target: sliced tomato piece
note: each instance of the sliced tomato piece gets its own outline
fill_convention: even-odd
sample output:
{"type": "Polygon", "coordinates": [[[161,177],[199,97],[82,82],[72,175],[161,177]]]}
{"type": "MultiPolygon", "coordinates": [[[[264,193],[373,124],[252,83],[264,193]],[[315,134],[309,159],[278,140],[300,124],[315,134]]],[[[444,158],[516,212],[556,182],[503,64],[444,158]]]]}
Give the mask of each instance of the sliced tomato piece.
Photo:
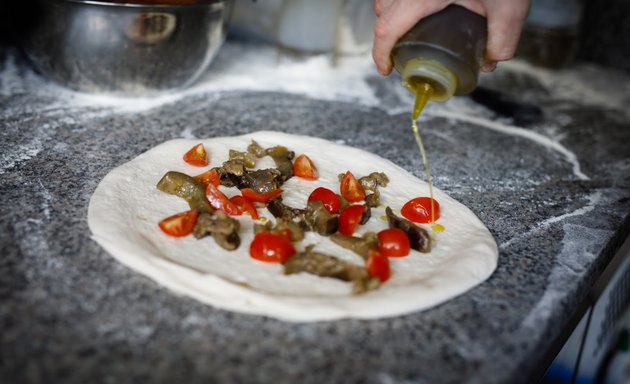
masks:
{"type": "Polygon", "coordinates": [[[379,250],[382,255],[389,257],[398,257],[407,256],[410,251],[410,241],[405,232],[400,229],[395,228],[391,228],[380,231],[377,235],[379,244],[379,250]]]}
{"type": "Polygon", "coordinates": [[[341,195],[349,202],[357,202],[365,199],[366,195],[363,187],[360,183],[350,171],[347,171],[341,179],[340,190],[341,195]]]}
{"type": "Polygon", "coordinates": [[[385,282],[390,278],[391,272],[389,259],[381,254],[378,250],[370,249],[368,252],[368,256],[365,264],[367,271],[370,276],[379,278],[380,282],[385,282]]]}
{"type": "Polygon", "coordinates": [[[252,203],[248,200],[242,196],[237,195],[230,198],[230,201],[236,205],[241,213],[247,213],[253,218],[251,219],[258,220],[259,216],[258,212],[252,203]]]}
{"type": "Polygon", "coordinates": [[[218,172],[215,168],[213,168],[199,175],[193,177],[195,179],[201,182],[205,185],[212,184],[218,187],[220,183],[220,176],[218,172]]]}
{"type": "Polygon", "coordinates": [[[309,180],[316,180],[319,176],[318,171],[316,167],[310,158],[304,154],[300,154],[294,161],[293,166],[293,175],[309,180]]]}
{"type": "Polygon", "coordinates": [[[250,256],[256,260],[268,262],[279,262],[281,263],[287,260],[296,253],[292,243],[282,236],[267,232],[258,232],[250,245],[250,256]]]}
{"type": "Polygon", "coordinates": [[[439,204],[436,200],[429,197],[418,197],[408,201],[408,202],[404,204],[401,210],[402,216],[413,222],[426,224],[438,220],[440,216],[440,208],[439,204]],[[434,213],[432,218],[431,211],[433,206],[434,213]]]}
{"type": "Polygon", "coordinates": [[[339,216],[339,223],[338,230],[341,234],[351,236],[359,224],[366,209],[365,205],[351,205],[344,209],[339,216]]]}
{"type": "Polygon", "coordinates": [[[158,224],[162,231],[171,236],[177,237],[181,237],[191,234],[196,224],[198,215],[198,211],[194,209],[192,210],[183,212],[173,215],[162,220],[158,224]]]}
{"type": "Polygon", "coordinates": [[[272,200],[281,195],[283,191],[282,189],[277,189],[264,193],[259,193],[254,190],[250,188],[245,188],[240,190],[242,195],[250,201],[255,202],[267,203],[272,200]]]}
{"type": "Polygon", "coordinates": [[[196,166],[208,166],[208,161],[207,154],[204,146],[201,143],[196,145],[184,154],[183,160],[189,164],[196,166]]]}
{"type": "Polygon", "coordinates": [[[341,206],[341,201],[339,197],[336,193],[329,189],[322,187],[318,187],[309,195],[308,201],[321,201],[326,209],[329,213],[334,214],[338,212],[341,206]]]}
{"type": "Polygon", "coordinates": [[[206,195],[212,207],[216,209],[224,212],[229,215],[239,215],[242,213],[238,206],[231,201],[225,194],[218,189],[218,187],[212,184],[208,184],[206,187],[206,195]]]}

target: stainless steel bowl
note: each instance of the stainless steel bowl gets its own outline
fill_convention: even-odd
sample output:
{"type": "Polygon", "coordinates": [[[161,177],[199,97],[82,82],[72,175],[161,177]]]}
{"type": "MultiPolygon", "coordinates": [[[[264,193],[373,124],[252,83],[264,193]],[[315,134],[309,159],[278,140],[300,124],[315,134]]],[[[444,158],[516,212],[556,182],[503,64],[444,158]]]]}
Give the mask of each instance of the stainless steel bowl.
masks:
{"type": "Polygon", "coordinates": [[[38,18],[28,31],[22,32],[18,38],[26,54],[43,74],[72,89],[94,93],[105,93],[136,96],[159,93],[188,86],[207,68],[223,42],[232,8],[233,0],[128,0],[123,3],[119,0],[38,0],[36,12],[30,13],[38,18]]]}

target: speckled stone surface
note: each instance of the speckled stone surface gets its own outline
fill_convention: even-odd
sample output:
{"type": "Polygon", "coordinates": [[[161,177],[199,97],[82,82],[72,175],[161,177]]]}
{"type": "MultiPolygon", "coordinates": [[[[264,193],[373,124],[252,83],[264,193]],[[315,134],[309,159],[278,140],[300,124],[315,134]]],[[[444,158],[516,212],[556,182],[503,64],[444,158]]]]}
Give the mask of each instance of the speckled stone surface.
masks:
{"type": "MultiPolygon", "coordinates": [[[[165,140],[181,137],[240,134],[260,129],[299,133],[340,141],[381,155],[420,176],[421,162],[407,127],[409,100],[402,96],[396,78],[368,77],[367,82],[380,101],[378,105],[316,99],[276,92],[247,92],[195,93],[140,112],[119,112],[111,108],[66,102],[68,96],[34,73],[14,50],[8,49],[0,59],[0,382],[69,383],[185,382],[190,383],[526,383],[537,370],[545,352],[579,305],[629,230],[630,196],[630,116],[621,108],[628,100],[615,100],[611,103],[586,102],[579,94],[552,89],[523,69],[509,67],[483,79],[485,83],[542,106],[546,120],[525,130],[464,98],[442,107],[429,107],[422,123],[436,185],[472,209],[488,227],[501,247],[498,268],[489,280],[465,294],[432,309],[400,317],[371,321],[347,320],[296,325],[258,316],[233,314],[176,295],[116,262],[91,239],[86,219],[88,202],[98,183],[110,170],[165,140]]],[[[606,72],[591,67],[572,70],[575,76],[605,81],[606,72]]],[[[615,74],[616,83],[628,87],[630,79],[615,74]]]]}

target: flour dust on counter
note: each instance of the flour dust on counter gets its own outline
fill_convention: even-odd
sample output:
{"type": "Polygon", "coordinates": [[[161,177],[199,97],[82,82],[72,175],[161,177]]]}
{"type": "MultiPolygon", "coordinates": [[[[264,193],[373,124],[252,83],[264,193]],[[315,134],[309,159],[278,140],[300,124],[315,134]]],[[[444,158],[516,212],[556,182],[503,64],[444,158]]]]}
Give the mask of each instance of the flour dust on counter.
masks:
{"type": "MultiPolygon", "coordinates": [[[[306,154],[317,168],[317,180],[291,176],[282,185],[282,203],[294,211],[309,204],[314,189],[324,188],[346,194],[339,174],[347,172],[360,176],[382,171],[390,181],[378,189],[380,201],[371,207],[371,217],[356,227],[355,238],[373,233],[379,233],[378,251],[383,250],[380,234],[391,226],[385,217],[392,213],[399,215],[404,204],[417,196],[428,196],[428,185],[388,160],[362,150],[318,138],[266,131],[246,135],[193,140],[182,139],[165,142],[110,172],[101,182],[92,196],[88,211],[88,223],[95,240],[120,262],[176,292],[216,307],[232,311],[267,316],[287,321],[303,322],[355,318],[368,319],[397,316],[429,308],[462,294],[487,279],[496,268],[498,255],[496,242],[486,227],[469,209],[437,189],[432,190],[440,210],[438,222],[447,229],[443,232],[430,231],[429,223],[416,225],[430,235],[431,252],[411,249],[405,257],[388,257],[392,275],[377,288],[357,294],[350,282],[305,272],[286,274],[281,263],[264,262],[254,259],[250,246],[255,238],[254,227],[280,221],[268,206],[257,204],[257,219],[252,215],[230,216],[239,223],[240,246],[235,250],[227,250],[209,237],[196,239],[192,236],[170,237],[160,230],[158,223],[168,216],[190,209],[184,199],[159,191],[156,186],[166,172],[177,172],[192,176],[219,169],[235,150],[243,154],[253,142],[264,148],[285,147],[297,154],[306,154]],[[207,167],[194,166],[184,162],[181,155],[200,143],[204,146],[208,160],[207,167]]],[[[362,268],[365,260],[355,252],[339,245],[326,234],[305,231],[303,241],[293,244],[298,256],[310,251],[333,256],[352,269],[362,268]]],[[[268,170],[275,162],[263,155],[256,164],[256,170],[268,170]]],[[[224,196],[237,196],[238,188],[219,185],[224,196]]]]}
{"type": "Polygon", "coordinates": [[[18,92],[35,91],[38,95],[50,97],[56,103],[49,108],[74,109],[94,109],[89,116],[99,116],[111,114],[137,113],[170,105],[195,96],[203,95],[211,99],[217,99],[221,93],[234,91],[265,92],[274,91],[302,95],[322,100],[356,101],[365,105],[374,106],[379,104],[378,98],[365,79],[369,76],[374,76],[376,72],[369,55],[348,56],[334,63],[328,54],[315,54],[302,57],[282,56],[275,46],[263,46],[229,40],[221,49],[211,69],[203,74],[200,79],[188,88],[139,97],[126,97],[122,95],[94,94],[72,91],[39,76],[31,70],[19,68],[18,53],[10,51],[4,60],[0,59],[0,96],[18,92]]]}

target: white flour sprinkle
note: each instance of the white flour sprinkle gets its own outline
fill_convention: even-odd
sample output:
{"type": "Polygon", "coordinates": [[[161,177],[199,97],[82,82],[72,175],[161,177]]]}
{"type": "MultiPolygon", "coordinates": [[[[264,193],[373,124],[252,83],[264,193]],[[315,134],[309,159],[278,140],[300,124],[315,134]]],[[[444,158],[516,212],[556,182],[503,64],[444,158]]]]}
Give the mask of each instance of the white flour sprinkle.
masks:
{"type": "Polygon", "coordinates": [[[515,243],[534,234],[547,229],[550,225],[564,220],[570,217],[581,216],[593,210],[598,205],[599,205],[602,199],[602,193],[598,191],[588,197],[588,203],[582,207],[579,208],[574,211],[557,216],[551,217],[536,224],[536,226],[528,231],[512,238],[504,243],[500,244],[499,249],[503,250],[515,243]]]}
{"type": "Polygon", "coordinates": [[[11,169],[21,162],[29,160],[39,154],[43,148],[43,146],[39,138],[33,138],[28,144],[20,144],[12,146],[8,152],[0,155],[0,175],[11,169]]]}
{"type": "Polygon", "coordinates": [[[552,91],[558,99],[578,100],[585,104],[621,109],[625,109],[630,100],[630,82],[626,74],[610,69],[605,69],[589,64],[583,64],[575,65],[565,69],[557,70],[552,70],[534,66],[522,60],[513,60],[499,65],[511,71],[522,72],[538,80],[543,86],[552,91]],[[605,70],[606,75],[602,76],[605,70]]]}
{"type": "Polygon", "coordinates": [[[184,98],[196,95],[204,95],[215,100],[219,98],[221,92],[232,91],[276,91],[303,95],[321,100],[341,100],[352,101],[371,106],[377,106],[379,101],[366,81],[367,75],[376,75],[376,71],[369,56],[355,56],[341,58],[335,66],[330,55],[317,55],[299,58],[282,55],[275,47],[256,47],[233,43],[224,45],[220,54],[205,75],[190,88],[150,97],[128,98],[124,97],[87,94],[68,90],[38,77],[33,85],[25,74],[20,74],[16,67],[14,56],[10,55],[3,64],[1,91],[5,95],[15,94],[16,90],[32,88],[36,85],[38,94],[54,95],[59,105],[68,108],[103,108],[112,113],[129,113],[145,111],[176,102],[184,98]]]}
{"type": "Polygon", "coordinates": [[[598,255],[589,250],[594,249],[602,249],[604,241],[610,237],[612,231],[595,229],[573,224],[563,224],[564,237],[562,243],[563,247],[557,258],[557,262],[549,275],[547,288],[538,302],[531,310],[528,316],[523,320],[522,325],[527,328],[534,328],[547,321],[552,313],[556,312],[558,307],[562,305],[562,300],[566,299],[566,288],[567,280],[578,278],[585,273],[587,268],[598,255]]]}
{"type": "Polygon", "coordinates": [[[572,165],[573,174],[580,180],[587,180],[590,178],[582,172],[577,155],[558,142],[551,139],[534,131],[493,121],[486,119],[459,113],[444,111],[427,111],[428,116],[451,118],[455,120],[463,121],[506,134],[523,138],[529,140],[556,152],[563,156],[568,163],[572,165]]]}

